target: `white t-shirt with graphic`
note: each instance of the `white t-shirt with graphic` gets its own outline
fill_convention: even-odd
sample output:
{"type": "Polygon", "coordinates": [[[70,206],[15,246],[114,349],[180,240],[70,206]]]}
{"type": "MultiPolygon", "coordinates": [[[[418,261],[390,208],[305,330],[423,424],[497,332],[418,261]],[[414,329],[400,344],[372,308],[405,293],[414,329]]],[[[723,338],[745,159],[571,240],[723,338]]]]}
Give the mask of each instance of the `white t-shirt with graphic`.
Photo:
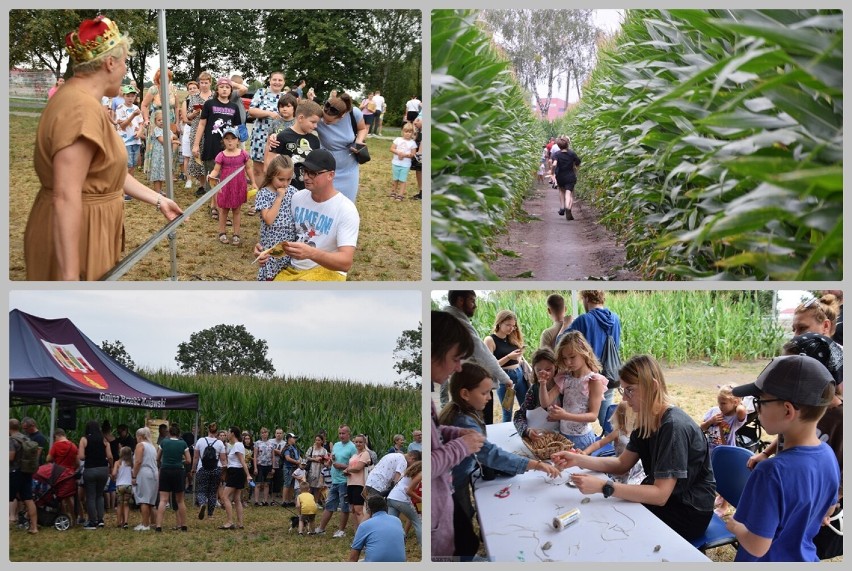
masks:
{"type": "MultiPolygon", "coordinates": [[[[141,144],[141,140],[136,135],[138,126],[143,123],[143,118],[139,112],[123,130],[119,128],[119,132],[126,146],[141,144]]],[[[116,122],[119,124],[127,120],[139,107],[135,105],[128,106],[122,103],[122,105],[118,106],[115,111],[116,115],[116,122]]]]}
{"type": "MultiPolygon", "coordinates": [[[[353,202],[340,193],[321,203],[315,202],[309,190],[303,189],[293,195],[291,205],[296,229],[297,241],[308,244],[327,252],[334,252],[341,246],[356,246],[360,222],[359,214],[353,202]]],[[[293,260],[291,265],[298,270],[309,270],[319,265],[311,260],[293,260]]],[[[346,272],[338,272],[345,276],[346,272]]]]}

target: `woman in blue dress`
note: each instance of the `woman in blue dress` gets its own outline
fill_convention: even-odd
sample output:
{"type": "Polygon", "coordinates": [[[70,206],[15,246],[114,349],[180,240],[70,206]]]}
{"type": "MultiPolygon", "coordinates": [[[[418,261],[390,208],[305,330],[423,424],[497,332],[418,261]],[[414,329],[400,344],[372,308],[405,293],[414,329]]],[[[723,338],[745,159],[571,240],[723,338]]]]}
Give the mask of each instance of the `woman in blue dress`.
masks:
{"type": "Polygon", "coordinates": [[[322,117],[317,127],[317,132],[322,148],[329,151],[334,156],[336,163],[336,168],[333,187],[355,203],[359,185],[359,166],[352,151],[354,143],[364,143],[368,130],[361,111],[353,106],[351,97],[345,92],[338,96],[332,97],[325,103],[322,117]],[[355,128],[353,129],[352,117],[354,117],[355,128]]]}

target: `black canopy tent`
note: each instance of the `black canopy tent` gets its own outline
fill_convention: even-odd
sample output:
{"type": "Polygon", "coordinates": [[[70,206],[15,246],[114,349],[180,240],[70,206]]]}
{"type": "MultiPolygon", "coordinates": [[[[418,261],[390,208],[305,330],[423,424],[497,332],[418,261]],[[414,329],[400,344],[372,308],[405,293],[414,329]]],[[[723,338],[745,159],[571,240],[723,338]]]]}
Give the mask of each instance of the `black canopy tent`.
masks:
{"type": "Polygon", "coordinates": [[[196,410],[196,428],[198,423],[199,394],[175,391],[145,378],[115,361],[86,336],[68,319],[45,319],[28,314],[16,309],[9,313],[9,367],[10,403],[51,405],[50,437],[52,441],[57,405],[78,404],[90,406],[191,410],[196,410]]]}

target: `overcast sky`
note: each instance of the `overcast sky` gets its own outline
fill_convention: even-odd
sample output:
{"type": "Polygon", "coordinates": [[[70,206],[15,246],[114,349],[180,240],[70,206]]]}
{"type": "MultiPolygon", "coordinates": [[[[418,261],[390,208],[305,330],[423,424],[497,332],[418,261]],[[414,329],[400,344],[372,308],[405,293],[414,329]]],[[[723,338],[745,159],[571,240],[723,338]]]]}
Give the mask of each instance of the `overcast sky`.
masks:
{"type": "Polygon", "coordinates": [[[422,317],[420,292],[416,291],[159,291],[16,291],[10,293],[10,307],[43,318],[68,318],[98,346],[105,340],[122,342],[138,367],[179,371],[175,357],[179,343],[188,341],[192,333],[220,324],[244,325],[251,334],[268,342],[268,354],[278,374],[347,379],[369,383],[391,384],[399,377],[393,369],[393,352],[398,337],[404,329],[416,329],[422,317]]]}

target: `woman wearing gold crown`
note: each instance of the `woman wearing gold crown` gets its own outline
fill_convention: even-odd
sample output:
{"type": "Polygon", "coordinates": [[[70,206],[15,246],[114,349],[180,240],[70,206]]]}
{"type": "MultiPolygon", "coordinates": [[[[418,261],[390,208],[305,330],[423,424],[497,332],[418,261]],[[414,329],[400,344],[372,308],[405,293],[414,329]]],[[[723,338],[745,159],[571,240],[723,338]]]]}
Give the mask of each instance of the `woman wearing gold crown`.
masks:
{"type": "Polygon", "coordinates": [[[37,131],[34,163],[41,185],[30,214],[24,239],[27,280],[97,280],[119,261],[124,244],[124,193],[155,206],[170,221],[182,212],[176,203],[138,182],[127,170],[127,152],[121,139],[101,105],[101,97],[117,95],[127,70],[126,62],[132,40],[120,32],[116,24],[103,15],[82,22],[78,30],[66,35],[66,49],[70,56],[75,75],[49,101],[42,114],[37,131]]]}

